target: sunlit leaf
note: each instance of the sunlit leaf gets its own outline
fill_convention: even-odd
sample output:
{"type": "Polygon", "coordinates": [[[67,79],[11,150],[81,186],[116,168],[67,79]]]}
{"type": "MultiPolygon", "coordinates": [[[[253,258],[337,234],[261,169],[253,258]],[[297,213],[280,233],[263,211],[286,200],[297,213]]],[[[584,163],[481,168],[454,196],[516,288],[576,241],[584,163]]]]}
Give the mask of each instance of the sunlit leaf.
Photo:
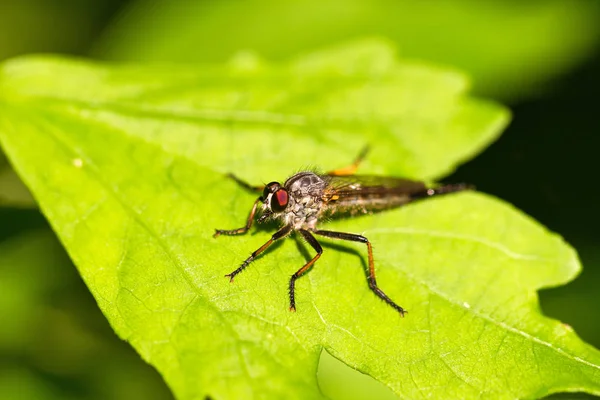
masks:
{"type": "Polygon", "coordinates": [[[367,142],[374,148],[361,171],[429,179],[439,178],[494,139],[508,118],[503,107],[464,96],[465,81],[460,75],[433,67],[397,60],[385,44],[370,41],[311,54],[286,65],[265,65],[249,55],[228,66],[160,67],[110,66],[50,57],[18,59],[4,65],[0,81],[0,141],[14,166],[33,193],[116,332],[162,373],[178,398],[319,398],[316,369],[322,349],[383,383],[402,397],[474,398],[487,397],[528,398],[559,391],[600,392],[600,352],[580,341],[569,327],[539,314],[536,289],[570,281],[580,269],[575,252],[559,238],[504,202],[480,193],[463,193],[416,203],[391,212],[327,223],[329,229],[361,233],[373,241],[380,287],[411,312],[404,319],[370,292],[364,276],[365,249],[359,245],[322,241],[326,250],[312,272],[297,282],[297,313],[288,312],[287,287],[289,276],[303,264],[311,250],[289,238],[255,262],[232,285],[223,277],[270,237],[269,229],[258,228],[252,236],[212,238],[213,229],[241,227],[255,198],[222,175],[230,170],[255,183],[279,179],[305,165],[318,165],[325,169],[346,165],[367,142]]]}

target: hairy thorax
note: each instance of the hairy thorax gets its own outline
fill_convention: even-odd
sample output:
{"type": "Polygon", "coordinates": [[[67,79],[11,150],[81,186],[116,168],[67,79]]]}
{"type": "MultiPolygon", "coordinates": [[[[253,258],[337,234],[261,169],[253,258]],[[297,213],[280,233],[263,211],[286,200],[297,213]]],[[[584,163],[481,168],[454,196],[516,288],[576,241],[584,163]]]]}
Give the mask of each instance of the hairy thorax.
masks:
{"type": "Polygon", "coordinates": [[[286,224],[291,224],[295,230],[302,229],[313,230],[316,226],[317,220],[323,206],[323,193],[326,183],[323,179],[314,173],[310,172],[301,172],[296,174],[287,180],[284,185],[288,191],[290,199],[290,203],[286,209],[285,214],[283,218],[286,224]]]}

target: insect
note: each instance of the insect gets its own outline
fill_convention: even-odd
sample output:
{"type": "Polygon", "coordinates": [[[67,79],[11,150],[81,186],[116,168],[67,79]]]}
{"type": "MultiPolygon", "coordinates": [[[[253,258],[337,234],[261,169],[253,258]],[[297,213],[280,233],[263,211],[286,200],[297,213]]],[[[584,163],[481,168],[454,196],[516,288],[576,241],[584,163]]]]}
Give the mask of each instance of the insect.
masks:
{"type": "Polygon", "coordinates": [[[250,255],[237,269],[226,275],[231,281],[262,253],[276,241],[298,232],[315,251],[315,256],[291,276],[289,283],[289,311],[296,311],[295,294],[296,280],[307,272],[322,255],[323,249],[314,235],[362,243],[367,246],[368,262],[367,281],[371,290],[380,298],[403,316],[407,311],[396,303],[381,290],[377,283],[371,242],[364,236],[358,234],[317,229],[318,222],[333,216],[355,216],[395,208],[419,199],[470,189],[471,186],[464,184],[448,184],[430,188],[423,182],[393,177],[365,175],[353,175],[368,151],[367,146],[351,165],[322,174],[310,171],[297,172],[283,183],[271,182],[264,186],[252,186],[232,174],[227,175],[246,189],[262,193],[254,203],[245,225],[241,228],[230,230],[216,230],[214,236],[227,235],[231,236],[245,234],[252,226],[258,213],[258,224],[270,220],[280,220],[283,226],[264,244],[250,255]]]}

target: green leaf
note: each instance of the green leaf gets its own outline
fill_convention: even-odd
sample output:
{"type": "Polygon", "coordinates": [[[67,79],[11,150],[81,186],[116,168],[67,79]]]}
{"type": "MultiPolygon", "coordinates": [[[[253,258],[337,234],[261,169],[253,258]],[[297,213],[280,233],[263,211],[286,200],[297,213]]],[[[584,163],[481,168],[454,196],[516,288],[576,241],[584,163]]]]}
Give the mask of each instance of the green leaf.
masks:
{"type": "Polygon", "coordinates": [[[535,397],[558,391],[587,391],[600,394],[600,353],[577,338],[571,328],[539,314],[535,289],[570,281],[580,269],[575,252],[559,238],[503,202],[480,193],[463,193],[416,203],[390,212],[327,223],[328,229],[362,233],[373,241],[379,282],[385,291],[411,312],[404,320],[369,291],[364,275],[365,249],[358,244],[323,242],[325,252],[313,270],[297,283],[297,313],[287,311],[287,285],[290,275],[306,262],[304,244],[288,238],[254,263],[232,285],[223,277],[270,237],[269,225],[243,237],[212,237],[213,228],[235,228],[244,222],[254,197],[222,175],[230,170],[255,183],[279,179],[305,165],[318,165],[326,170],[347,164],[367,142],[374,149],[360,171],[432,179],[442,176],[493,140],[507,120],[507,112],[497,105],[464,96],[465,80],[461,75],[429,66],[398,60],[384,43],[368,41],[307,55],[285,65],[266,65],[248,54],[229,66],[109,66],[52,57],[23,58],[4,64],[0,78],[0,141],[12,163],[33,193],[116,332],[159,370],[178,398],[319,398],[315,369],[322,349],[383,383],[402,397],[535,397]]]}
{"type": "Polygon", "coordinates": [[[270,0],[248,0],[240,2],[192,2],[185,0],[162,2],[138,0],[119,18],[97,46],[96,54],[115,60],[201,62],[225,60],[240,49],[251,48],[272,59],[281,59],[313,47],[334,43],[342,39],[376,34],[388,37],[396,43],[404,56],[457,67],[469,72],[478,93],[506,99],[535,95],[547,82],[573,68],[594,53],[600,40],[600,8],[597,1],[581,0],[540,0],[520,1],[490,0],[479,2],[468,0],[446,0],[431,2],[399,0],[330,0],[326,3],[316,0],[274,2],[270,0]]]}

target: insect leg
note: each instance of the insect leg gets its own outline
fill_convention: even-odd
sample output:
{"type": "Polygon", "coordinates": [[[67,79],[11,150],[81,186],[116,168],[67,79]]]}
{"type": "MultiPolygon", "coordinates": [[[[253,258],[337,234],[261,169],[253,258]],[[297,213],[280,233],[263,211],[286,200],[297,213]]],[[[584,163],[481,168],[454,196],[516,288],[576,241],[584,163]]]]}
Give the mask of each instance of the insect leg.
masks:
{"type": "Polygon", "coordinates": [[[258,204],[261,200],[260,196],[254,203],[248,218],[245,226],[237,229],[229,230],[222,230],[216,229],[213,237],[217,238],[220,234],[231,236],[237,235],[244,234],[251,228],[257,210],[258,204]]]}
{"type": "Polygon", "coordinates": [[[238,184],[248,190],[254,192],[262,193],[264,189],[264,185],[257,186],[253,185],[252,185],[241,179],[232,173],[228,173],[226,176],[231,179],[235,181],[238,184]]]}
{"type": "Polygon", "coordinates": [[[301,276],[309,270],[321,255],[323,251],[321,246],[311,233],[303,229],[299,230],[299,231],[305,239],[313,248],[317,253],[314,257],[295,273],[291,277],[289,285],[290,311],[296,311],[295,302],[295,281],[301,276]]]}
{"type": "Polygon", "coordinates": [[[369,286],[374,293],[403,316],[407,311],[390,299],[377,285],[375,273],[374,262],[371,244],[367,238],[361,235],[340,232],[321,230],[316,230],[312,233],[331,238],[352,241],[363,243],[367,244],[368,254],[369,273],[367,278],[369,286]]]}
{"type": "Polygon", "coordinates": [[[366,156],[369,150],[369,146],[367,144],[361,151],[353,163],[349,166],[337,169],[327,172],[327,175],[338,176],[344,176],[353,175],[356,171],[358,167],[363,160],[366,156]]]}
{"type": "Polygon", "coordinates": [[[270,246],[273,242],[286,236],[292,231],[292,225],[286,225],[278,231],[264,244],[260,248],[255,251],[235,270],[231,273],[224,276],[230,278],[230,282],[233,281],[234,277],[245,269],[253,260],[270,246]]]}

